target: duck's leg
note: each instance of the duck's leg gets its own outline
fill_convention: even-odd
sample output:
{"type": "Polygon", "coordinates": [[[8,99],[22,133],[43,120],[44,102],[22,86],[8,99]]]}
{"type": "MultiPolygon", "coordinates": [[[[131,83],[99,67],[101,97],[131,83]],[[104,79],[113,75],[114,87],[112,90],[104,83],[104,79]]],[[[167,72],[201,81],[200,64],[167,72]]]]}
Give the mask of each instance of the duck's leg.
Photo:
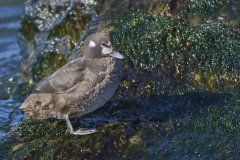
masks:
{"type": "Polygon", "coordinates": [[[75,131],[74,132],[73,127],[71,123],[68,115],[66,115],[65,118],[67,126],[67,129],[65,134],[79,135],[83,135],[92,134],[97,132],[97,129],[93,128],[94,129],[86,129],[80,128],[79,130],[75,131]]]}

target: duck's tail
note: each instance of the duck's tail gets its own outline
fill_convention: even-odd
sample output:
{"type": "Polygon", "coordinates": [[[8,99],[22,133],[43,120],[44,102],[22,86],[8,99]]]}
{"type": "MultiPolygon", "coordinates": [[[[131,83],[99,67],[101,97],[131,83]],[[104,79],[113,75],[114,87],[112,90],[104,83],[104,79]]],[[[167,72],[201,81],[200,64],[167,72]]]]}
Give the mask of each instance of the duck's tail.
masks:
{"type": "Polygon", "coordinates": [[[43,119],[51,117],[56,117],[56,113],[53,113],[54,107],[53,103],[53,99],[51,95],[49,94],[43,93],[32,93],[23,103],[20,107],[25,113],[25,118],[43,119]],[[44,96],[42,95],[44,94],[44,96]]]}

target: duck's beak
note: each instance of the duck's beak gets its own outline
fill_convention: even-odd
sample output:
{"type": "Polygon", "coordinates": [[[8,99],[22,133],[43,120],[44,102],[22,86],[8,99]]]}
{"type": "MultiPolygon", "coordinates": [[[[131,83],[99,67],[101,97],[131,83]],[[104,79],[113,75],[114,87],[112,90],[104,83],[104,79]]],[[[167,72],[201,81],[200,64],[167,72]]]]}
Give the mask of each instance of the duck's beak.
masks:
{"type": "Polygon", "coordinates": [[[113,51],[113,52],[109,54],[110,56],[120,59],[124,59],[124,56],[118,52],[117,51],[113,51]]]}
{"type": "Polygon", "coordinates": [[[111,56],[117,58],[122,59],[125,57],[123,55],[116,51],[113,51],[113,48],[111,47],[112,48],[102,47],[102,54],[111,56]]]}

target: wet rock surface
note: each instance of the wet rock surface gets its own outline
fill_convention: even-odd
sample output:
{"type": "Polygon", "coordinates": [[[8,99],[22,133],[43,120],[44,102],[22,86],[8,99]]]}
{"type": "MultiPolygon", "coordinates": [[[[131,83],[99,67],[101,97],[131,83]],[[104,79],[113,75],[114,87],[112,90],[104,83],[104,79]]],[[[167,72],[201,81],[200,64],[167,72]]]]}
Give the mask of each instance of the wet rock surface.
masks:
{"type": "Polygon", "coordinates": [[[27,55],[25,59],[24,63],[22,63],[22,68],[25,75],[24,77],[30,81],[38,81],[50,73],[64,65],[67,62],[70,55],[73,50],[78,48],[77,44],[87,23],[90,19],[90,14],[86,13],[84,5],[81,1],[73,1],[69,0],[63,1],[32,1],[30,0],[25,3],[25,13],[21,25],[19,32],[18,38],[24,55],[27,55]],[[65,44],[64,47],[60,44],[65,44]],[[21,43],[22,41],[25,43],[21,43]]]}
{"type": "Polygon", "coordinates": [[[21,97],[27,93],[27,89],[49,74],[69,61],[81,55],[82,43],[88,34],[98,31],[109,32],[113,40],[114,47],[126,56],[122,81],[116,94],[107,104],[94,112],[72,120],[74,128],[85,127],[97,127],[99,131],[95,134],[84,136],[69,136],[65,135],[66,126],[64,121],[52,119],[44,120],[25,120],[16,128],[10,132],[4,141],[0,143],[0,158],[11,159],[161,159],[235,159],[240,156],[238,135],[239,131],[239,106],[240,51],[239,20],[239,2],[226,0],[216,1],[186,1],[182,0],[152,1],[133,1],[129,0],[117,1],[102,0],[90,1],[67,0],[61,1],[40,1],[28,0],[25,5],[25,13],[18,36],[21,52],[26,57],[21,66],[22,70],[21,80],[14,91],[15,97],[21,97]]]}
{"type": "MultiPolygon", "coordinates": [[[[171,140],[175,135],[181,143],[185,143],[185,140],[178,137],[182,128],[183,125],[190,125],[186,120],[192,118],[200,113],[204,115],[203,111],[215,109],[219,108],[223,109],[227,109],[226,104],[232,100],[230,94],[194,93],[196,94],[190,94],[171,96],[153,97],[155,102],[150,106],[140,106],[135,104],[113,103],[106,104],[105,106],[91,113],[80,118],[72,119],[75,128],[82,127],[97,127],[99,131],[96,134],[84,136],[69,136],[65,135],[66,126],[64,121],[60,121],[52,119],[42,121],[30,120],[23,121],[18,128],[10,132],[5,142],[0,145],[4,149],[0,152],[8,157],[17,158],[38,159],[45,158],[49,159],[53,158],[62,159],[68,158],[75,159],[100,159],[103,157],[109,159],[115,158],[126,159],[132,158],[137,159],[143,157],[147,158],[153,158],[156,153],[158,158],[162,158],[168,155],[169,150],[163,147],[164,143],[170,147],[181,147],[175,145],[171,140]],[[156,151],[154,154],[152,150],[156,151]]],[[[188,126],[189,132],[196,126],[201,125],[197,123],[192,122],[190,127],[188,126]]]]}
{"type": "Polygon", "coordinates": [[[206,24],[197,25],[193,27],[182,22],[172,20],[168,18],[160,16],[153,16],[150,14],[140,14],[134,13],[120,19],[116,24],[117,28],[112,33],[114,43],[117,47],[117,49],[124,53],[129,59],[126,60],[126,71],[127,79],[122,85],[130,89],[134,88],[129,86],[135,86],[136,90],[135,93],[140,94],[146,92],[155,94],[167,92],[182,92],[185,90],[190,90],[201,89],[213,91],[225,91],[229,90],[239,82],[240,75],[239,71],[240,63],[237,61],[240,59],[239,50],[239,34],[234,32],[231,28],[226,27],[218,23],[206,24]]]}

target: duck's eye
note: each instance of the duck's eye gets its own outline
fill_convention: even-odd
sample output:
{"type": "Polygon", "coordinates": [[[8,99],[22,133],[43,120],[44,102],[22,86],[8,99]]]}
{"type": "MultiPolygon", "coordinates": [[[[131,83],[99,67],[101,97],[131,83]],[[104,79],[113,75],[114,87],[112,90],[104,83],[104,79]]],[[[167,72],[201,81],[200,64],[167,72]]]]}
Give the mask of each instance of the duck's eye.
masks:
{"type": "Polygon", "coordinates": [[[106,43],[102,42],[104,43],[101,43],[101,46],[104,47],[109,47],[106,43]]]}

